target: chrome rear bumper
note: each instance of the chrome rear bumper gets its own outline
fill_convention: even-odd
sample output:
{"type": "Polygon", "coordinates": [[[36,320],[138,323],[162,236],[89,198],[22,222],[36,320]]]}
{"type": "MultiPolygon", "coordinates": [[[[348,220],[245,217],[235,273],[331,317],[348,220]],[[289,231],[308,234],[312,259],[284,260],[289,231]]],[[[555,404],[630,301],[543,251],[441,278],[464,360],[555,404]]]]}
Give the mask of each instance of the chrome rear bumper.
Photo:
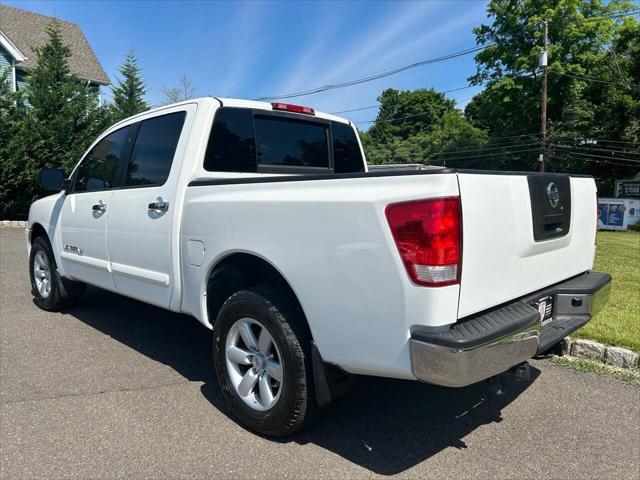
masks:
{"type": "Polygon", "coordinates": [[[535,293],[511,304],[466,319],[456,324],[447,332],[434,333],[415,330],[410,341],[413,374],[418,380],[443,386],[458,387],[469,385],[503,372],[549,348],[586,323],[607,304],[611,288],[611,278],[608,274],[588,273],[535,293]],[[554,300],[553,321],[541,328],[540,315],[531,303],[545,296],[552,296],[554,300]]]}

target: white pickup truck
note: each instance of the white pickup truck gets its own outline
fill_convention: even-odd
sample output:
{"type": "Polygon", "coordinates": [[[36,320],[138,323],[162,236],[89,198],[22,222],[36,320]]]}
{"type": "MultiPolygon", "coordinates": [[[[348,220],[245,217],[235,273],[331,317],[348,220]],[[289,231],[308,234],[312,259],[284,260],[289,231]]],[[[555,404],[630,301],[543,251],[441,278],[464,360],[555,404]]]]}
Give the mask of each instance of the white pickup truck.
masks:
{"type": "Polygon", "coordinates": [[[559,174],[449,170],[368,170],[356,131],[349,121],[295,105],[212,98],[202,98],[152,110],[117,123],[96,139],[67,179],[60,170],[44,169],[38,174],[41,187],[58,192],[31,204],[27,233],[34,303],[47,311],[68,307],[89,284],[177,312],[189,313],[213,331],[213,365],[224,396],[242,424],[265,435],[285,435],[303,427],[319,408],[341,393],[352,373],[422,381],[452,387],[468,385],[504,372],[546,350],[589,321],[608,299],[611,276],[592,272],[596,229],[596,189],[593,178],[559,174]]]}

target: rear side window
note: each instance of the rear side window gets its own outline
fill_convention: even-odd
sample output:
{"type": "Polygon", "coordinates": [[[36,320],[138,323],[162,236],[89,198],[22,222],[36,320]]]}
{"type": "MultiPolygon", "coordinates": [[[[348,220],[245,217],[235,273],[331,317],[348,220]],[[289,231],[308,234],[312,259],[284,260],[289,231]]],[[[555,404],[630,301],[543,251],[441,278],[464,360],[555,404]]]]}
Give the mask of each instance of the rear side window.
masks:
{"type": "Polygon", "coordinates": [[[255,115],[255,134],[258,166],[275,166],[329,168],[328,129],[325,124],[294,120],[287,118],[263,115],[255,115]]]}
{"type": "Polygon", "coordinates": [[[118,162],[126,148],[132,126],[127,126],[108,135],[97,143],[86,156],[78,168],[74,189],[75,192],[82,192],[109,189],[115,186],[118,162]]]}
{"type": "Polygon", "coordinates": [[[254,136],[252,111],[247,109],[222,108],[217,111],[210,135],[205,157],[204,168],[209,171],[242,172],[256,172],[255,140],[254,136]]]}
{"type": "Polygon", "coordinates": [[[168,177],[186,116],[186,112],[178,112],[142,121],[135,142],[127,170],[125,186],[142,186],[161,185],[165,183],[168,177]]]}
{"type": "Polygon", "coordinates": [[[332,122],[332,130],[334,161],[334,173],[351,173],[364,171],[364,163],[359,145],[354,131],[352,127],[343,123],[332,122]]]}

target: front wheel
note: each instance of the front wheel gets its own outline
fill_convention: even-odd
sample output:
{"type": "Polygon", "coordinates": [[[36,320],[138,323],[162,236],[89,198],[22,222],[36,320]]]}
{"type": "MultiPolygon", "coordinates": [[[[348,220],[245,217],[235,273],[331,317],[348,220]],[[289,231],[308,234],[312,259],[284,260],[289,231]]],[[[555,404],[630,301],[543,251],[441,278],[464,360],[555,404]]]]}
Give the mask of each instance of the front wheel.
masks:
{"type": "Polygon", "coordinates": [[[50,311],[58,311],[68,306],[85,291],[85,285],[77,282],[66,281],[61,278],[58,272],[51,246],[47,238],[43,236],[39,236],[33,242],[31,248],[29,261],[31,285],[32,293],[34,297],[34,301],[38,307],[50,311]]]}
{"type": "Polygon", "coordinates": [[[313,383],[309,335],[300,315],[272,290],[259,287],[236,292],[224,303],[217,318],[214,329],[214,363],[217,377],[224,396],[234,413],[247,428],[261,434],[273,436],[284,436],[299,430],[311,420],[317,410],[313,383]]]}

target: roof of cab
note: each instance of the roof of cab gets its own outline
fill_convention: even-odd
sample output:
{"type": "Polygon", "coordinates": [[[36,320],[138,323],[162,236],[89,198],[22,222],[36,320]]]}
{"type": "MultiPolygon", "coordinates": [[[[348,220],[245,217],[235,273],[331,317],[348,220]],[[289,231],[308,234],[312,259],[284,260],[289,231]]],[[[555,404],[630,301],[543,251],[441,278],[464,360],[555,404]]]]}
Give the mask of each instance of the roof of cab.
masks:
{"type": "MultiPolygon", "coordinates": [[[[223,106],[242,108],[250,108],[260,110],[274,111],[271,103],[259,101],[229,98],[213,97],[222,103],[223,106]]],[[[320,112],[314,109],[315,113],[314,117],[348,124],[351,124],[350,120],[327,113],[320,112]]],[[[309,119],[310,115],[303,114],[296,114],[309,119]]],[[[280,102],[284,104],[288,102],[280,102]]],[[[314,106],[308,106],[312,108],[314,106]]]]}
{"type": "MultiPolygon", "coordinates": [[[[222,106],[242,108],[249,108],[259,110],[273,111],[272,103],[251,100],[215,97],[201,97],[187,100],[173,104],[163,105],[137,114],[122,120],[114,125],[115,126],[135,118],[145,116],[152,113],[177,106],[196,103],[198,104],[205,103],[214,102],[218,103],[222,106]]],[[[315,115],[291,113],[293,115],[298,115],[302,118],[318,118],[352,125],[350,121],[344,118],[315,110],[315,115]]]]}

